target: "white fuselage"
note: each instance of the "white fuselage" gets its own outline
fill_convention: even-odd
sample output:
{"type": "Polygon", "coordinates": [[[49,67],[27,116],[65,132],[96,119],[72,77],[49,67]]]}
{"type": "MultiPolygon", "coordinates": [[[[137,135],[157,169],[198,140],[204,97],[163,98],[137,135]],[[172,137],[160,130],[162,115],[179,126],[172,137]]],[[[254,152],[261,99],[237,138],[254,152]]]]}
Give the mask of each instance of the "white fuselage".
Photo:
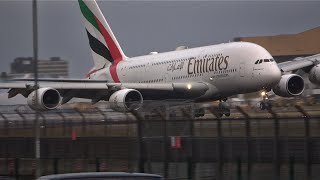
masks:
{"type": "MultiPolygon", "coordinates": [[[[243,42],[235,42],[202,47],[162,53],[142,56],[130,58],[120,62],[117,66],[117,74],[120,82],[131,83],[155,83],[159,84],[163,83],[188,82],[203,82],[213,87],[215,92],[210,99],[218,99],[241,93],[248,93],[258,91],[264,89],[270,89],[278,83],[281,77],[281,73],[276,63],[270,53],[262,47],[255,44],[243,42]],[[254,64],[260,59],[262,59],[262,63],[254,64]]],[[[89,79],[94,79],[105,80],[109,82],[114,82],[110,74],[109,66],[90,75],[89,79]]]]}

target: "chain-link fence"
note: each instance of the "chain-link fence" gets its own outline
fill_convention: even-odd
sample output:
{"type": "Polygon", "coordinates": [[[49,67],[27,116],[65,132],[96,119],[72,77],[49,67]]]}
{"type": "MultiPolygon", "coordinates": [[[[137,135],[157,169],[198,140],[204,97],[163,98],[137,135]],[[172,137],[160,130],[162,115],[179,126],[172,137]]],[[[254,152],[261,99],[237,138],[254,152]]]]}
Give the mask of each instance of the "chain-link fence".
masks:
{"type": "Polygon", "coordinates": [[[40,169],[41,175],[74,172],[107,171],[143,172],[159,174],[168,179],[223,179],[228,180],[239,179],[308,179],[317,179],[320,175],[320,137],[319,127],[320,109],[317,105],[309,106],[276,107],[272,110],[262,111],[254,107],[238,106],[231,108],[231,116],[220,118],[212,105],[204,106],[205,116],[198,118],[194,117],[195,108],[193,104],[182,106],[164,106],[148,111],[136,111],[128,113],[119,113],[103,107],[92,107],[61,109],[40,114],[40,133],[41,161],[34,159],[35,150],[34,141],[34,112],[25,106],[3,106],[0,115],[0,175],[13,176],[20,179],[34,178],[36,170],[40,169]]]}

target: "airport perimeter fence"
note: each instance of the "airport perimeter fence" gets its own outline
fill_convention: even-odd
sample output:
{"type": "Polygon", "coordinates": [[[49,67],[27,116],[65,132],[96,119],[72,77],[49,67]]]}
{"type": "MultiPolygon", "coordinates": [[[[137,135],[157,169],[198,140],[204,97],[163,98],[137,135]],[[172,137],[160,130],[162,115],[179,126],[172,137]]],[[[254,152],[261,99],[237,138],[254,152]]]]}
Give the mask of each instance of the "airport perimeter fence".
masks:
{"type": "Polygon", "coordinates": [[[23,106],[2,107],[0,114],[0,175],[11,176],[17,179],[34,179],[37,170],[42,175],[73,172],[106,171],[143,172],[163,175],[167,179],[200,179],[233,180],[256,179],[265,180],[269,179],[310,180],[320,179],[320,109],[318,105],[310,106],[278,107],[271,110],[262,111],[252,107],[243,107],[237,106],[231,109],[232,116],[220,118],[214,108],[210,106],[206,107],[206,116],[198,118],[193,117],[194,107],[191,105],[183,107],[170,107],[155,109],[151,112],[137,111],[129,113],[118,113],[106,108],[82,108],[58,110],[39,114],[40,122],[40,131],[41,159],[35,159],[34,122],[35,112],[23,106]]]}

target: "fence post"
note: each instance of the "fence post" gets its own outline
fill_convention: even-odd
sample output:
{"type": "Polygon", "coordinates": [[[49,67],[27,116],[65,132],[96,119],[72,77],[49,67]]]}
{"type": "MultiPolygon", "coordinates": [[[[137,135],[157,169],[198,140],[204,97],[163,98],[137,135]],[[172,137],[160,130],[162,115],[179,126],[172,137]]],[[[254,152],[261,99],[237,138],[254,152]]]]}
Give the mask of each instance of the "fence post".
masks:
{"type": "Polygon", "coordinates": [[[14,110],[22,119],[23,128],[26,128],[26,118],[23,113],[22,113],[17,109],[14,110]]]}
{"type": "Polygon", "coordinates": [[[274,172],[274,180],[279,180],[280,176],[280,164],[279,147],[279,120],[277,115],[271,108],[267,108],[268,111],[272,116],[274,120],[274,133],[273,150],[273,154],[274,172]]]}
{"type": "Polygon", "coordinates": [[[66,135],[66,130],[67,124],[65,115],[61,112],[57,112],[58,116],[59,114],[61,118],[62,116],[63,124],[63,135],[66,135]]]}
{"type": "Polygon", "coordinates": [[[19,178],[19,159],[17,158],[15,158],[14,164],[16,165],[14,167],[15,171],[14,169],[15,173],[15,178],[18,180],[19,178]]]}
{"type": "Polygon", "coordinates": [[[241,159],[242,158],[238,157],[237,162],[237,175],[238,179],[237,177],[238,180],[242,180],[242,168],[241,159]]]}
{"type": "Polygon", "coordinates": [[[47,134],[47,129],[46,131],[47,128],[46,119],[44,115],[39,111],[38,113],[40,117],[41,115],[41,117],[43,121],[42,120],[43,124],[43,129],[42,127],[43,131],[42,129],[43,132],[43,135],[41,137],[48,135],[47,134]]]}
{"type": "Polygon", "coordinates": [[[81,116],[82,120],[82,132],[84,136],[86,133],[87,128],[86,127],[87,121],[86,123],[86,118],[82,112],[80,112],[82,111],[77,108],[75,108],[75,111],[81,116]]]}
{"type": "Polygon", "coordinates": [[[59,159],[58,158],[54,158],[53,164],[54,163],[53,165],[54,169],[54,174],[58,174],[59,173],[58,170],[58,163],[59,159]]]}
{"type": "Polygon", "coordinates": [[[168,143],[167,126],[167,120],[169,119],[168,115],[169,116],[168,108],[167,107],[163,107],[165,108],[164,114],[160,109],[158,109],[158,113],[160,116],[162,120],[163,134],[163,145],[164,159],[163,164],[164,162],[164,179],[168,179],[169,164],[168,157],[169,152],[168,143]]]}
{"type": "Polygon", "coordinates": [[[251,145],[252,147],[251,141],[252,143],[251,136],[251,128],[250,117],[248,113],[244,111],[241,107],[237,106],[236,109],[245,117],[246,121],[245,120],[246,128],[246,134],[247,152],[247,179],[250,180],[251,180],[252,160],[252,150],[251,145]]]}
{"type": "MultiPolygon", "coordinates": [[[[192,113],[193,113],[193,110],[192,110],[189,112],[186,111],[186,109],[182,109],[182,112],[184,116],[188,118],[189,122],[189,124],[190,130],[189,128],[190,134],[190,141],[191,145],[190,154],[187,159],[188,165],[188,179],[190,180],[194,180],[195,178],[195,176],[194,153],[194,120],[192,113]]],[[[192,106],[191,108],[193,108],[192,106]]]]}
{"type": "Polygon", "coordinates": [[[294,165],[295,161],[294,163],[294,157],[291,156],[289,159],[289,178],[290,180],[294,180],[294,165]]]}
{"type": "Polygon", "coordinates": [[[193,180],[194,175],[192,174],[194,174],[193,171],[193,164],[192,157],[187,157],[187,179],[189,180],[193,180]]]}
{"type": "Polygon", "coordinates": [[[4,114],[0,112],[0,116],[4,119],[4,129],[5,135],[9,135],[9,131],[10,133],[9,128],[9,124],[8,119],[4,114]]]}
{"type": "Polygon", "coordinates": [[[100,172],[100,160],[97,156],[96,161],[96,172],[100,172]]]}
{"type": "Polygon", "coordinates": [[[301,106],[295,105],[295,108],[303,115],[304,119],[305,132],[304,137],[304,160],[305,164],[306,180],[311,180],[312,176],[311,178],[312,171],[311,164],[311,149],[310,132],[310,117],[309,115],[301,106]]]}
{"type": "Polygon", "coordinates": [[[105,125],[104,126],[104,133],[107,137],[107,131],[108,127],[107,129],[108,125],[107,120],[107,116],[100,108],[96,107],[96,109],[104,118],[105,125]]]}
{"type": "Polygon", "coordinates": [[[209,108],[210,112],[217,117],[217,136],[216,140],[217,148],[216,146],[217,152],[216,151],[217,164],[217,180],[222,180],[223,178],[223,165],[224,167],[223,158],[223,142],[222,133],[221,122],[221,118],[213,108],[209,108]]]}
{"type": "Polygon", "coordinates": [[[143,127],[144,117],[139,114],[137,110],[132,110],[131,113],[135,116],[137,123],[138,142],[139,144],[139,159],[138,168],[140,173],[144,173],[145,171],[144,167],[145,157],[145,153],[143,141],[143,127]]]}

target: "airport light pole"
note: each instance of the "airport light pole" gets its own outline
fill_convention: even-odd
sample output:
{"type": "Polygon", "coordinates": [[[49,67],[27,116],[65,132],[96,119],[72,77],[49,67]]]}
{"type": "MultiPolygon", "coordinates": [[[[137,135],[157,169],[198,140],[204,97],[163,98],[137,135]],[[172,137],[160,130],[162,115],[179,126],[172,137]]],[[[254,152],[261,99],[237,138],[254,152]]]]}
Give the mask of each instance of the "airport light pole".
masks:
{"type": "MultiPolygon", "coordinates": [[[[34,80],[34,87],[36,99],[37,103],[38,101],[37,99],[38,97],[37,91],[38,87],[38,29],[37,24],[37,0],[33,0],[32,2],[32,6],[33,26],[33,60],[34,80]]],[[[35,140],[35,156],[37,164],[36,171],[36,177],[39,177],[40,175],[40,136],[39,117],[38,110],[35,110],[35,120],[34,124],[35,140]]]]}

